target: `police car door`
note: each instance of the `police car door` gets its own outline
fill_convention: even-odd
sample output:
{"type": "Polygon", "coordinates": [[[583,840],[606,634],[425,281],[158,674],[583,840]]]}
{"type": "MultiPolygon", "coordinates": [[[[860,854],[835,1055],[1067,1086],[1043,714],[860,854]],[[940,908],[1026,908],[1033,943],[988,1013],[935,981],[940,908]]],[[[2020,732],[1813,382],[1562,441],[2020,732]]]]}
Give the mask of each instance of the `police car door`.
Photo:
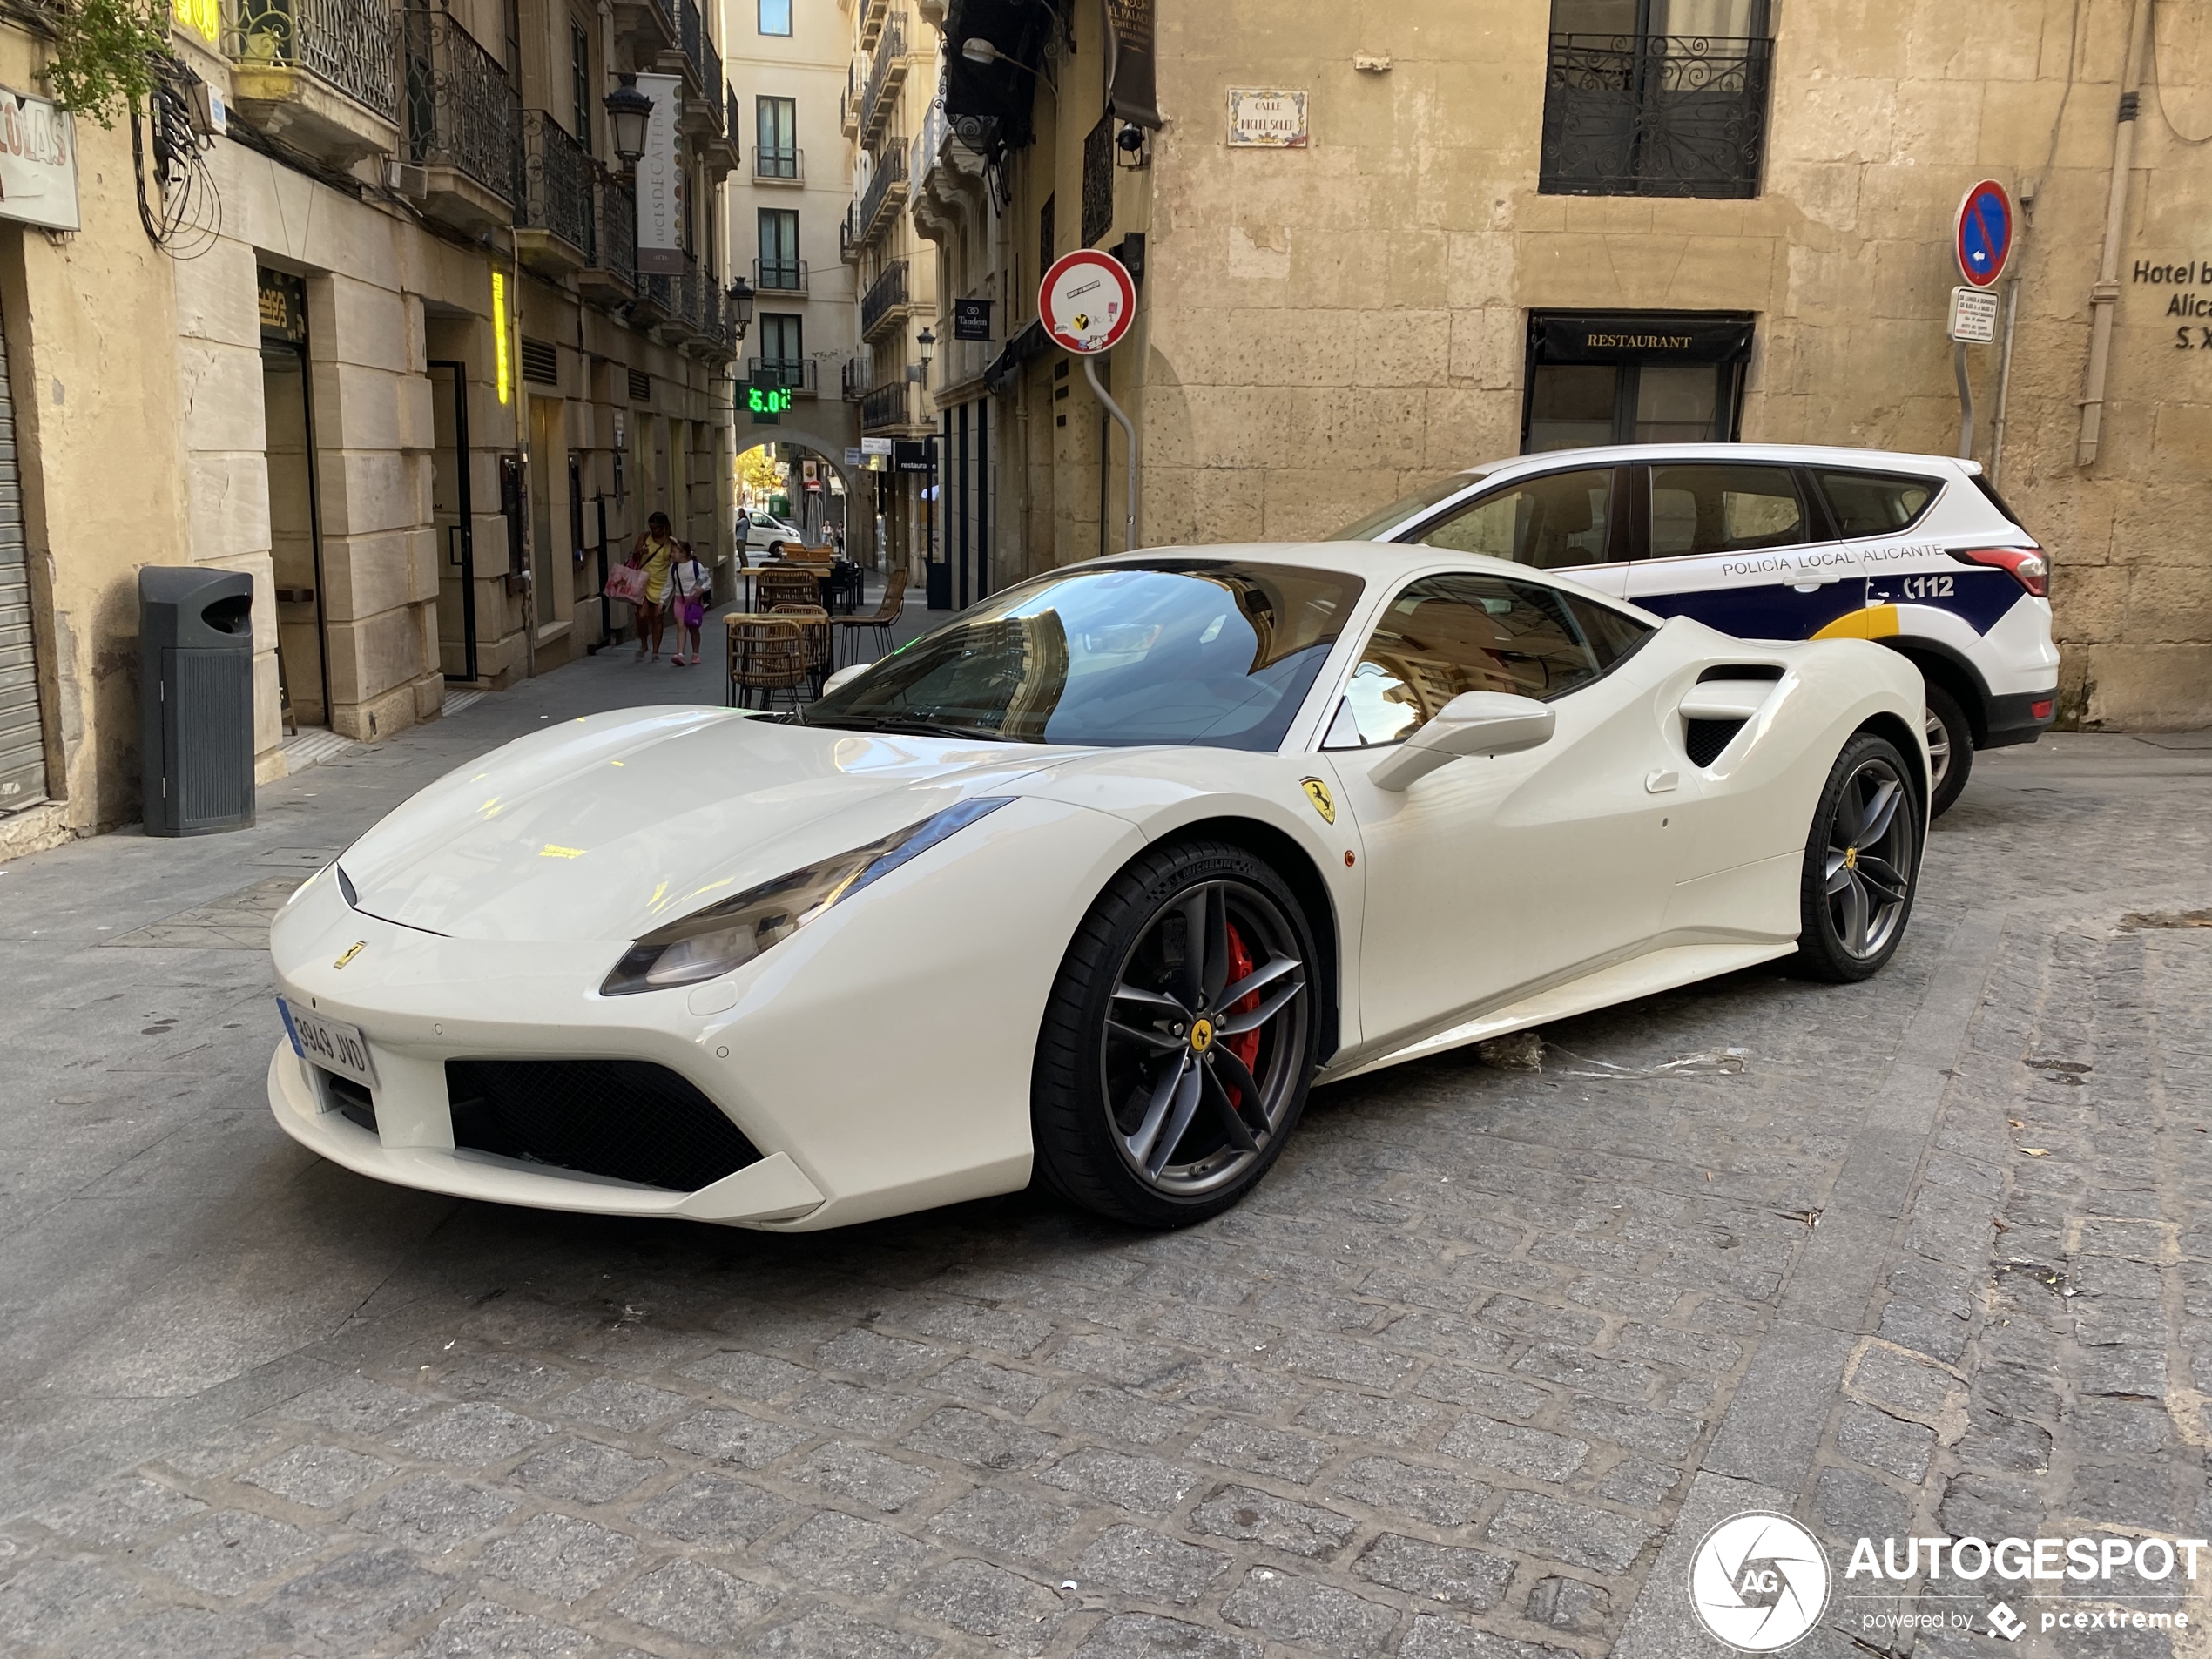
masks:
{"type": "MultiPolygon", "coordinates": [[[[1865,616],[1830,632],[1878,638],[1903,634],[1936,640],[1972,659],[1983,638],[2026,596],[2022,586],[2002,568],[1954,560],[1948,549],[1991,546],[1988,506],[1969,490],[1956,504],[1947,499],[1936,505],[1945,486],[1941,478],[1821,467],[1811,471],[1845,544],[1858,553],[1865,567],[1865,616]]],[[[2001,544],[2030,545],[2008,524],[1993,535],[2001,544]]]]}
{"type": "Polygon", "coordinates": [[[1575,468],[1506,482],[1447,510],[1397,539],[1459,553],[1477,554],[1557,571],[1600,592],[1621,597],[1629,545],[1618,504],[1632,467],[1575,468]]]}
{"type": "Polygon", "coordinates": [[[1681,614],[1739,637],[1793,641],[1805,639],[1864,605],[1864,566],[1856,550],[1831,542],[1809,486],[1795,467],[1774,462],[1687,460],[1637,468],[1626,496],[1632,558],[1626,573],[1625,597],[1664,617],[1681,614]]]}

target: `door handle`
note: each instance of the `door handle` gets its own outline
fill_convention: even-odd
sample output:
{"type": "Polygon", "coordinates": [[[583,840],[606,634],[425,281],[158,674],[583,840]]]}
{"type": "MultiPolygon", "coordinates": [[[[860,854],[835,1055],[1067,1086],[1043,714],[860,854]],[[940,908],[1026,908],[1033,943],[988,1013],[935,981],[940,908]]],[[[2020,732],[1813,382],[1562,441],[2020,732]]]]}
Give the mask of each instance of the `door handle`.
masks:
{"type": "Polygon", "coordinates": [[[1648,773],[1644,780],[1646,792],[1656,794],[1674,791],[1679,785],[1679,773],[1673,769],[1655,769],[1648,773]]]}

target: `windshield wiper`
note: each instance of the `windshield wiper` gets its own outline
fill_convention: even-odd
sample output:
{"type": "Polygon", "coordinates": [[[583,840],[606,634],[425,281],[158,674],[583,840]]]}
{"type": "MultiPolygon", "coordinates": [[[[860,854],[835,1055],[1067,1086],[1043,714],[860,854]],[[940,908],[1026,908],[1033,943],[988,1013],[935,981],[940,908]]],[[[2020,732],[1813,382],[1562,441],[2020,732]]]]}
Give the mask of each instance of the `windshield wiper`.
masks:
{"type": "Polygon", "coordinates": [[[1025,740],[988,728],[895,717],[871,717],[853,715],[803,723],[825,728],[931,736],[961,740],[977,740],[1018,743],[1025,740]]]}

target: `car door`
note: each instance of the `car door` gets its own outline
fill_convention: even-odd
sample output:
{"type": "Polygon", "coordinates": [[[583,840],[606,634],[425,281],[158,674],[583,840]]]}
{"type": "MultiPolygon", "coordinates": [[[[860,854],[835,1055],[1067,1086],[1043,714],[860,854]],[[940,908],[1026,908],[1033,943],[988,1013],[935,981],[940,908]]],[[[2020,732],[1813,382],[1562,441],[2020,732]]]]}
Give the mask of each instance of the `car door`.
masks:
{"type": "Polygon", "coordinates": [[[1322,739],[1365,847],[1366,894],[1359,971],[1365,1037],[1413,1041],[1601,960],[1627,954],[1659,929],[1674,873],[1662,819],[1696,784],[1664,743],[1636,654],[1649,629],[1636,618],[1546,583],[1467,571],[1420,577],[1392,598],[1364,644],[1322,739]],[[1516,692],[1552,703],[1558,724],[1549,742],[1521,753],[1454,761],[1397,792],[1377,787],[1370,776],[1385,753],[1460,692],[1482,690],[1516,692]]]}
{"type": "Polygon", "coordinates": [[[1623,492],[1635,497],[1622,515],[1631,546],[1623,595],[1631,602],[1662,615],[1685,615],[1740,638],[1805,639],[1864,604],[1864,566],[1857,550],[1831,540],[1817,502],[1797,469],[1773,462],[1658,461],[1640,468],[1623,492]]]}
{"type": "Polygon", "coordinates": [[[1576,582],[1617,597],[1622,594],[1629,545],[1617,503],[1632,468],[1575,468],[1508,481],[1448,509],[1399,539],[1455,553],[1481,555],[1571,575],[1576,582]]]}

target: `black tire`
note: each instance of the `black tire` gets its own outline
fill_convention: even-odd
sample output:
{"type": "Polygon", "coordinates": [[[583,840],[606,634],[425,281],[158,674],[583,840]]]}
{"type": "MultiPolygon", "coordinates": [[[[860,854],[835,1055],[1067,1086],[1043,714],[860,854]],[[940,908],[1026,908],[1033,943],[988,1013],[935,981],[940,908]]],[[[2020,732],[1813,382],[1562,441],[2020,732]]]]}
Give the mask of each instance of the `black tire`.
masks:
{"type": "Polygon", "coordinates": [[[1285,882],[1264,861],[1234,845],[1199,840],[1148,851],[1120,873],[1100,896],[1069,943],[1044,1015],[1033,1074],[1032,1113],[1037,1179],[1065,1200],[1112,1219],[1148,1228],[1175,1228],[1203,1221],[1232,1206],[1265,1175],[1298,1122],[1315,1069],[1318,1038],[1314,978],[1323,970],[1305,912],[1285,882]],[[1248,977],[1266,988],[1225,997],[1248,977]],[[1195,961],[1187,945],[1195,929],[1202,941],[1195,961]]]}
{"type": "Polygon", "coordinates": [[[771,543],[767,550],[769,558],[780,560],[785,557],[787,545],[785,542],[779,540],[771,543]]]}
{"type": "Polygon", "coordinates": [[[1809,833],[1801,879],[1801,927],[1796,967],[1809,976],[1834,982],[1861,981],[1879,970],[1895,953],[1910,920],[1924,840],[1919,767],[1886,738],[1861,731],[1844,745],[1824,786],[1809,833]]]}
{"type": "Polygon", "coordinates": [[[1927,737],[1930,748],[1930,819],[1941,816],[1958,799],[1970,776],[1974,753],[1973,728],[1959,704],[1951,693],[1932,680],[1925,683],[1927,737]]]}

